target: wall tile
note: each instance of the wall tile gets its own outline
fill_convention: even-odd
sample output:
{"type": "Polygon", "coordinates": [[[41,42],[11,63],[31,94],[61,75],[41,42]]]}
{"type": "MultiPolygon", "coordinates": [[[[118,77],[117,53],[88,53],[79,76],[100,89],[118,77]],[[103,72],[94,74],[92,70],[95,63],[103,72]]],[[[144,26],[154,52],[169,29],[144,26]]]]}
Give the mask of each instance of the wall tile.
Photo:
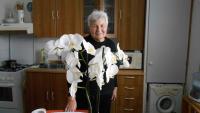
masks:
{"type": "Polygon", "coordinates": [[[33,64],[34,62],[34,51],[33,53],[34,49],[33,42],[34,42],[33,35],[30,35],[18,33],[13,33],[12,35],[11,33],[10,43],[11,57],[12,59],[16,59],[18,63],[23,64],[33,64]]]}
{"type": "Polygon", "coordinates": [[[8,60],[9,56],[9,43],[8,34],[6,33],[1,33],[0,36],[0,64],[1,66],[1,62],[7,60],[8,60]]]}

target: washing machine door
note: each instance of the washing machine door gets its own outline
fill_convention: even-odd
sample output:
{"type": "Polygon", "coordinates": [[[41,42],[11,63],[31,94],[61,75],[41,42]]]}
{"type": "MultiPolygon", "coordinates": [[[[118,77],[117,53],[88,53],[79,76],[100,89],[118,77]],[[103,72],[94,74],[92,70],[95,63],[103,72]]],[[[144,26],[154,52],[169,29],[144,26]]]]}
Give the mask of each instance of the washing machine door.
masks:
{"type": "Polygon", "coordinates": [[[175,107],[175,103],[176,105],[174,98],[172,96],[166,95],[165,96],[161,96],[157,101],[156,105],[157,111],[159,111],[161,113],[169,113],[173,112],[173,111],[175,107]]]}

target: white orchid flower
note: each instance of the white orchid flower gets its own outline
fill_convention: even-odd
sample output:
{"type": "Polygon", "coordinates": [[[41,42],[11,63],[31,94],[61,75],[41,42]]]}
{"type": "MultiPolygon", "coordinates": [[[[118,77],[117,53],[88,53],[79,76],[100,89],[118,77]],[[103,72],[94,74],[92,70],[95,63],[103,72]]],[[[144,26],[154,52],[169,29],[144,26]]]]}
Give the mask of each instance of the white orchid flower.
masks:
{"type": "Polygon", "coordinates": [[[96,81],[100,89],[101,90],[102,90],[102,86],[105,84],[104,81],[103,76],[104,72],[103,72],[99,73],[100,74],[96,77],[96,81]]]}
{"type": "Polygon", "coordinates": [[[128,56],[120,49],[119,44],[118,42],[117,47],[117,51],[116,55],[118,58],[118,59],[123,61],[123,66],[125,67],[129,67],[130,63],[129,65],[128,58],[128,56]]]}
{"type": "Polygon", "coordinates": [[[86,40],[83,40],[83,44],[84,48],[88,54],[95,55],[96,50],[95,50],[94,46],[90,43],[85,41],[86,40]]]}
{"type": "Polygon", "coordinates": [[[63,35],[58,39],[56,41],[52,40],[48,41],[45,45],[45,52],[48,54],[54,54],[60,56],[61,56],[63,51],[69,51],[73,49],[75,49],[77,51],[82,50],[82,49],[81,45],[84,39],[81,35],[77,34],[70,34],[68,35],[63,35]]]}
{"type": "Polygon", "coordinates": [[[119,70],[117,65],[114,64],[109,66],[108,67],[106,71],[106,82],[108,83],[111,77],[112,79],[116,74],[117,76],[117,74],[119,70]]]}
{"type": "Polygon", "coordinates": [[[123,65],[122,66],[126,68],[130,66],[130,64],[127,59],[128,59],[127,57],[124,61],[123,59],[123,65]]]}
{"type": "Polygon", "coordinates": [[[117,74],[118,70],[118,66],[115,64],[117,63],[116,56],[112,53],[110,48],[108,47],[104,47],[104,56],[105,60],[104,65],[107,65],[106,74],[106,82],[108,83],[110,79],[111,78],[112,78],[117,74]]]}
{"type": "Polygon", "coordinates": [[[116,56],[112,53],[110,48],[108,47],[104,47],[104,56],[106,60],[106,64],[110,66],[112,64],[116,64],[117,63],[116,56]]]}
{"type": "Polygon", "coordinates": [[[65,51],[70,51],[70,48],[68,46],[70,42],[70,38],[69,35],[65,35],[67,34],[63,35],[62,35],[59,40],[59,44],[58,47],[60,48],[64,48],[65,51]]]}
{"type": "Polygon", "coordinates": [[[46,43],[44,49],[46,54],[47,53],[49,55],[56,55],[60,56],[63,50],[63,49],[58,47],[59,41],[58,40],[54,41],[55,40],[51,40],[46,43]]]}
{"type": "Polygon", "coordinates": [[[62,52],[62,60],[65,61],[67,68],[72,68],[76,66],[80,67],[80,63],[78,55],[78,52],[74,51],[75,52],[69,51],[66,51],[62,52]]]}
{"type": "Polygon", "coordinates": [[[75,34],[75,35],[69,34],[69,42],[67,46],[68,48],[69,46],[70,50],[73,49],[78,50],[76,51],[82,50],[81,44],[83,41],[83,37],[81,35],[77,34],[75,34]]]}
{"type": "Polygon", "coordinates": [[[104,81],[103,76],[104,74],[103,63],[96,63],[94,64],[89,66],[88,73],[89,71],[89,77],[91,80],[95,78],[98,85],[101,91],[103,84],[104,86],[104,81]]]}
{"type": "Polygon", "coordinates": [[[74,68],[69,68],[67,71],[67,80],[70,84],[71,83],[74,81],[79,80],[81,76],[83,76],[79,69],[76,67],[72,67],[74,68]]]}
{"type": "Polygon", "coordinates": [[[79,69],[75,67],[73,68],[69,68],[69,70],[67,70],[67,72],[66,77],[68,82],[71,83],[71,87],[69,89],[70,95],[73,97],[75,97],[75,94],[77,90],[77,83],[81,82],[83,81],[79,78],[82,76],[83,76],[79,69]]]}
{"type": "Polygon", "coordinates": [[[58,56],[62,56],[61,55],[64,49],[61,47],[59,47],[60,42],[59,38],[57,41],[56,39],[54,46],[55,46],[54,53],[55,54],[58,56]]]}
{"type": "Polygon", "coordinates": [[[103,52],[103,48],[105,47],[100,47],[102,48],[97,49],[95,55],[95,57],[89,61],[89,68],[88,70],[90,79],[91,78],[95,78],[96,76],[96,81],[101,91],[102,88],[102,84],[103,85],[105,84],[103,78],[104,73],[105,73],[103,61],[102,56],[103,52]]]}
{"type": "Polygon", "coordinates": [[[55,45],[59,48],[63,48],[66,52],[67,51],[74,49],[77,50],[77,51],[82,49],[81,44],[83,40],[84,40],[82,36],[78,34],[69,34],[67,35],[65,34],[61,36],[57,41],[58,43],[55,45]]]}
{"type": "Polygon", "coordinates": [[[72,82],[70,89],[69,87],[69,92],[72,97],[75,97],[75,95],[77,91],[77,86],[79,82],[83,82],[79,80],[77,81],[72,82]]]}

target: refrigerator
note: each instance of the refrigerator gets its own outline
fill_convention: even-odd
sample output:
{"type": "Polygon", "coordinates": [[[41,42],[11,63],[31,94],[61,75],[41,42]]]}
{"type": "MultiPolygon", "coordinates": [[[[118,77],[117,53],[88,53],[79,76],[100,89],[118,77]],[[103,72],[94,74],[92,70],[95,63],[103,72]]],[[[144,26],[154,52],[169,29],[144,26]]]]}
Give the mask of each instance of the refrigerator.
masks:
{"type": "Polygon", "coordinates": [[[145,44],[146,42],[146,82],[149,83],[184,83],[185,81],[186,69],[187,58],[188,46],[189,34],[190,16],[191,4],[191,0],[148,0],[147,4],[146,29],[145,44]]]}

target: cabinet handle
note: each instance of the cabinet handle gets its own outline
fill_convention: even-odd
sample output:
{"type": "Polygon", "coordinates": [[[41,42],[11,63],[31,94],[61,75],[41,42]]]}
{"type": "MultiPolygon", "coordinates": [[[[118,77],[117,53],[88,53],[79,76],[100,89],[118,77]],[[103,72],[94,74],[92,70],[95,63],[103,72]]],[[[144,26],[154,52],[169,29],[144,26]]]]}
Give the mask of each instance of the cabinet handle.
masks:
{"type": "Polygon", "coordinates": [[[123,18],[122,17],[122,11],[120,9],[119,14],[119,19],[123,18]]]}
{"type": "Polygon", "coordinates": [[[57,14],[57,19],[59,19],[59,11],[57,9],[56,16],[57,14]]]}
{"type": "Polygon", "coordinates": [[[49,93],[50,92],[46,91],[46,99],[48,102],[49,98],[49,93]]]}
{"type": "Polygon", "coordinates": [[[126,100],[134,100],[136,98],[123,98],[126,100]]]}
{"type": "Polygon", "coordinates": [[[135,77],[129,77],[131,76],[127,77],[123,77],[126,79],[135,79],[135,77]]]}
{"type": "Polygon", "coordinates": [[[52,90],[51,94],[51,98],[53,102],[54,100],[54,92],[52,90]]]}
{"type": "Polygon", "coordinates": [[[129,109],[126,108],[122,110],[126,111],[134,111],[134,109],[130,109],[129,109]]]}
{"type": "Polygon", "coordinates": [[[54,15],[54,11],[52,9],[52,19],[54,20],[55,19],[54,15]]]}
{"type": "Polygon", "coordinates": [[[124,87],[125,89],[130,90],[134,90],[135,88],[128,87],[124,87]]]}

